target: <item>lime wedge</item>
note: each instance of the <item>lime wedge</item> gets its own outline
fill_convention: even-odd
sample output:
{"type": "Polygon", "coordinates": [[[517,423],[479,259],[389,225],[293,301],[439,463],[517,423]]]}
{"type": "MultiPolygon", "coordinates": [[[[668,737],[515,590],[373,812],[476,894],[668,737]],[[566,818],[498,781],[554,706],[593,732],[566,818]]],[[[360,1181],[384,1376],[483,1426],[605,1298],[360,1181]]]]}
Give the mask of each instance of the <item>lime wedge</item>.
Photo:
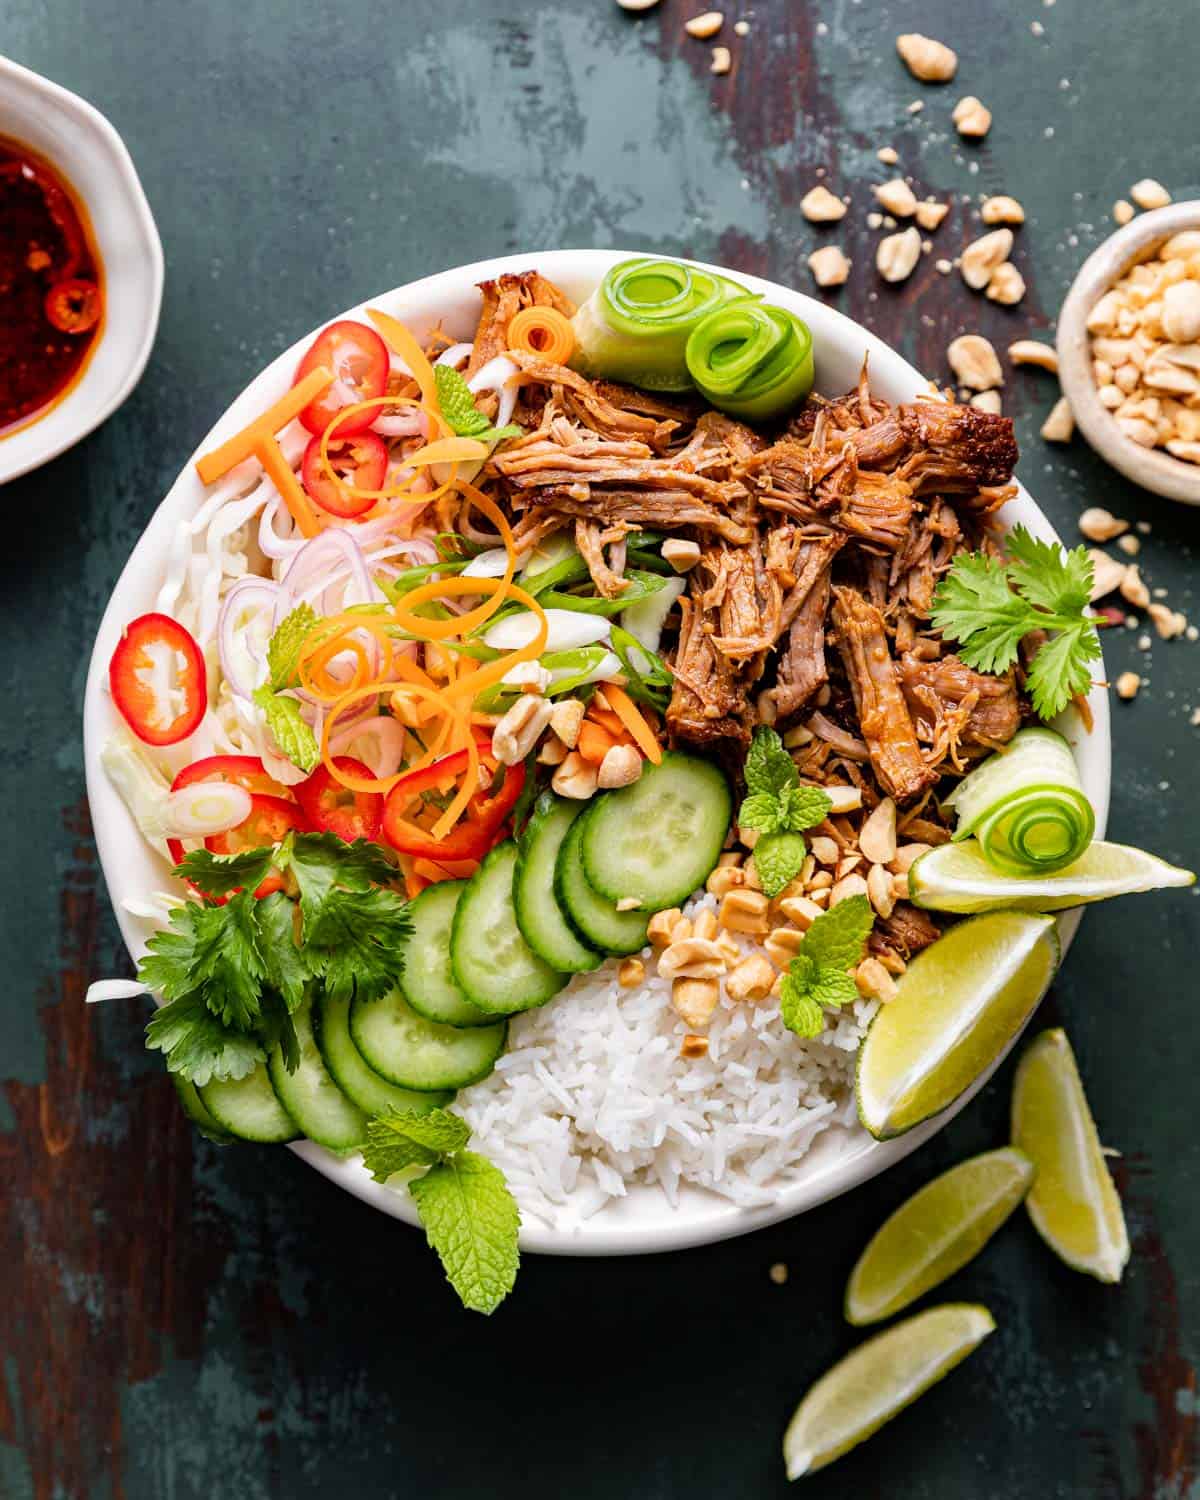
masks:
{"type": "Polygon", "coordinates": [[[1060,953],[1053,917],[1006,911],[987,914],[957,924],[915,958],[899,981],[897,996],[879,1009],[859,1052],[856,1085],[858,1111],[865,1128],[879,1140],[900,1135],[950,1105],[1002,1052],[1027,1020],[1053,976],[1060,953]]]}
{"type": "Polygon", "coordinates": [[[909,874],[910,897],[918,906],[955,913],[975,913],[1003,908],[1036,911],[1055,911],[1126,894],[1194,884],[1195,873],[1178,868],[1140,849],[1099,841],[1093,842],[1078,860],[1051,875],[1019,877],[1001,875],[987,862],[976,839],[934,847],[914,863],[909,874]]]}
{"type": "Polygon", "coordinates": [[[971,1158],[933,1180],[899,1207],[877,1231],[853,1269],[846,1289],[845,1316],[854,1325],[865,1325],[891,1316],[955,1273],[977,1255],[1027,1194],[1036,1174],[1032,1162],[1024,1153],[1010,1146],[971,1158]]]}
{"type": "Polygon", "coordinates": [[[971,1304],[947,1304],[933,1308],[904,1321],[860,1345],[824,1375],[806,1393],[785,1432],[783,1450],[788,1478],[793,1480],[824,1467],[873,1434],[961,1362],[996,1328],[988,1309],[971,1304]]]}
{"type": "Polygon", "coordinates": [[[1118,1282],[1129,1257],[1129,1243],[1120,1201],[1109,1173],[1069,1042],[1061,1028],[1040,1034],[1024,1052],[1015,1077],[1012,1110],[1013,1142],[1033,1160],[1038,1175],[1026,1202],[1029,1215],[1042,1238],[1069,1266],[1109,1283],[1118,1282]]]}

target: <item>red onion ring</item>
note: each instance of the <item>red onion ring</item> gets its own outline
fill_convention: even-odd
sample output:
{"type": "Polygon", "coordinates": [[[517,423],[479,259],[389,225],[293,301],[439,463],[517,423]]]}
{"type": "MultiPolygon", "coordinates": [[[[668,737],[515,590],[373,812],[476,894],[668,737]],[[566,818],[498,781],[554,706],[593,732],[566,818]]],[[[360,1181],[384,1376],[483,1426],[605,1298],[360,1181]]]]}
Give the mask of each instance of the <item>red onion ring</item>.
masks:
{"type": "MultiPolygon", "coordinates": [[[[279,583],[254,576],[242,579],[231,588],[222,601],[217,630],[219,659],[222,673],[235,694],[250,700],[257,684],[245,677],[238,659],[238,647],[235,639],[238,615],[245,609],[272,609],[272,626],[278,622],[280,609],[286,614],[290,607],[286,592],[279,583]]],[[[254,652],[247,651],[252,658],[256,660],[254,652]]]]}
{"type": "Polygon", "coordinates": [[[368,765],[376,779],[382,779],[394,775],[399,769],[403,756],[405,729],[396,719],[386,715],[377,715],[363,721],[339,728],[330,738],[330,751],[334,756],[346,753],[349,746],[362,738],[372,737],[376,743],[358,749],[358,757],[368,765]]]}

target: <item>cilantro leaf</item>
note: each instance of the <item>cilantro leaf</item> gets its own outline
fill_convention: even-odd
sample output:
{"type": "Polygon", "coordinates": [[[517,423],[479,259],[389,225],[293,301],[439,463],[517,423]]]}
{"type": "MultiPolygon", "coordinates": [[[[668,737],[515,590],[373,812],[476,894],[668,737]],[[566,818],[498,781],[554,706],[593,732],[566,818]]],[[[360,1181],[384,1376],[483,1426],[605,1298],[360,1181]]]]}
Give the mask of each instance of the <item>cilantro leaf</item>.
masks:
{"type": "Polygon", "coordinates": [[[301,904],[306,921],[317,916],[322,904],[336,887],[367,892],[373,883],[388,884],[396,878],[396,870],[379,846],[361,838],[349,844],[331,832],[294,834],[278,861],[294,873],[300,892],[301,904]]]}
{"type": "Polygon", "coordinates": [[[781,826],[788,831],[796,833],[820,823],[827,817],[832,807],[832,800],[824,790],[818,787],[803,785],[783,789],[779,796],[781,826]]]}
{"type": "Polygon", "coordinates": [[[1009,567],[1009,576],[1020,594],[1030,603],[1058,615],[1077,615],[1089,605],[1093,578],[1093,566],[1087,550],[1083,545],[1066,552],[1058,542],[1046,542],[1035,537],[1023,526],[1018,525],[1008,536],[1005,544],[1012,561],[1009,567]]]}
{"type": "Polygon", "coordinates": [[[824,1028],[824,1011],[812,994],[818,965],[804,955],[799,953],[782,980],[780,995],[781,1013],[785,1026],[803,1039],[818,1036],[824,1028]]]}
{"type": "Polygon", "coordinates": [[[485,414],[479,410],[467,381],[462,374],[447,364],[434,365],[434,373],[439,407],[444,418],[455,434],[491,443],[522,434],[523,429],[514,423],[499,429],[494,428],[485,414]]]}
{"type": "Polygon", "coordinates": [[[199,991],[194,991],[172,1001],[157,1011],[146,1026],[146,1046],[163,1052],[168,1070],[202,1087],[213,1079],[239,1079],[250,1075],[265,1056],[263,1047],[253,1035],[231,1030],[214,1017],[199,991]]]}
{"type": "Polygon", "coordinates": [[[264,685],[253,692],[253,700],[264,712],[268,729],[283,756],[300,769],[311,773],[320,761],[320,751],[313,730],[303,719],[299,700],[274,693],[270,686],[264,685]]]}
{"type": "Polygon", "coordinates": [[[1016,661],[1021,639],[1039,624],[1034,609],[1011,589],[1006,566],[982,553],[960,554],[950,572],[940,582],[933,597],[931,617],[933,625],[946,636],[961,643],[959,655],[966,664],[984,673],[1002,673],[1016,661]]]}
{"type": "Polygon", "coordinates": [[[277,691],[298,685],[297,664],[300,651],[309,633],[317,623],[319,616],[309,604],[301,604],[291,611],[273,632],[267,648],[267,660],[270,688],[277,691]]]}
{"type": "Polygon", "coordinates": [[[776,833],[781,827],[780,800],[777,795],[766,791],[752,792],[744,799],[738,812],[737,823],[740,828],[756,830],[765,834],[776,833]]]}
{"type": "Polygon", "coordinates": [[[295,904],[282,892],[276,892],[256,903],[256,914],[261,934],[261,948],[267,985],[281,997],[289,1013],[295,1011],[303,1001],[307,985],[312,976],[304,949],[296,943],[295,904]]]}
{"type": "Polygon", "coordinates": [[[813,920],[804,937],[799,951],[812,959],[822,968],[831,968],[843,971],[857,964],[861,958],[863,945],[873,926],[874,913],[866,896],[856,895],[847,898],[813,920]]]}
{"type": "Polygon", "coordinates": [[[773,832],[762,835],[755,846],[753,854],[753,863],[765,895],[773,900],[801,870],[806,854],[806,844],[802,835],[795,832],[773,832]]]}
{"type": "Polygon", "coordinates": [[[489,1315],[513,1287],[519,1264],[517,1240],[521,1215],[501,1172],[483,1156],[464,1151],[433,1167],[409,1186],[429,1243],[440,1257],[447,1276],[466,1307],[489,1315]]]}
{"type": "Polygon", "coordinates": [[[255,890],[268,875],[275,852],[269,848],[246,850],[230,856],[215,855],[203,848],[189,852],[176,868],[176,873],[188,880],[198,889],[208,895],[223,896],[245,889],[255,890]]]}
{"type": "Polygon", "coordinates": [[[258,1018],[261,983],[265,973],[251,896],[245,893],[232,896],[222,907],[187,902],[171,911],[170,926],[156,934],[147,942],[150,952],[139,965],[139,980],[171,1001],[197,991],[215,1016],[237,1029],[250,1029],[258,1018]]]}
{"type": "Polygon", "coordinates": [[[300,1047],[291,1010],[278,993],[268,990],[263,993],[258,1032],[268,1056],[278,1047],[287,1073],[295,1073],[301,1062],[300,1047]]]}
{"type": "Polygon", "coordinates": [[[424,1113],[413,1111],[395,1111],[369,1121],[363,1160],[376,1180],[382,1182],[395,1173],[413,1165],[433,1165],[443,1156],[461,1150],[470,1138],[470,1128],[457,1116],[441,1108],[424,1113]]]}
{"type": "Polygon", "coordinates": [[[413,929],[405,901],[397,893],[374,887],[366,891],[335,891],[324,901],[315,919],[304,918],[304,933],[308,961],[324,982],[326,993],[335,1001],[356,996],[369,1000],[382,996],[398,984],[403,974],[405,942],[413,929]]]}
{"type": "Polygon", "coordinates": [[[799,778],[796,767],[777,732],[768,726],[760,725],[756,729],[746,757],[744,773],[747,788],[750,793],[769,793],[776,796],[786,788],[798,786],[799,778]]]}
{"type": "Polygon", "coordinates": [[[1090,663],[1101,658],[1101,647],[1094,628],[1089,625],[1081,625],[1078,629],[1064,630],[1043,644],[1035,656],[1027,672],[1027,683],[1035,710],[1042,719],[1051,719],[1063,710],[1074,695],[1087,693],[1091,683],[1090,663]]]}

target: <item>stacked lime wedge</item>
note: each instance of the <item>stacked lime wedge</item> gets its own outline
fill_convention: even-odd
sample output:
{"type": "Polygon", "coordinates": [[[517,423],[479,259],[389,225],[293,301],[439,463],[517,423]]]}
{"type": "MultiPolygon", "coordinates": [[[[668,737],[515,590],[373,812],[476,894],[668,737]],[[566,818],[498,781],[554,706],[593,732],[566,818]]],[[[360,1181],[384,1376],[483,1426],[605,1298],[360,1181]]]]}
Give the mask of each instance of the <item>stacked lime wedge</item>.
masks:
{"type": "Polygon", "coordinates": [[[942,845],[919,857],[908,874],[911,899],[920,907],[955,913],[975,913],[1003,908],[1044,912],[1060,910],[1117,896],[1194,884],[1195,873],[1176,867],[1140,849],[1101,841],[1093,842],[1078,860],[1049,876],[1002,876],[986,859],[977,840],[942,845]]]}
{"type": "Polygon", "coordinates": [[[1043,1032],[1025,1051],[1015,1077],[1012,1110],[1013,1143],[1035,1163],[1037,1176],[1026,1202],[1030,1218],[1047,1244],[1070,1266],[1111,1284],[1119,1281],[1130,1250],[1121,1204],[1108,1169],[1071,1048],[1061,1028],[1043,1032]]]}
{"type": "Polygon", "coordinates": [[[959,1364],[996,1328],[993,1318],[985,1307],[966,1304],[946,1304],[909,1318],[859,1346],[818,1380],[802,1399],[784,1435],[783,1452],[789,1480],[821,1469],[866,1439],[959,1364]]]}
{"type": "Polygon", "coordinates": [[[1028,1193],[1034,1178],[1034,1165],[1022,1151],[1009,1147],[975,1156],[937,1177],[900,1206],[875,1234],[852,1271],[846,1290],[845,1315],[850,1324],[863,1325],[892,1316],[953,1274],[976,1256],[1028,1193]]]}
{"type": "Polygon", "coordinates": [[[1053,976],[1060,954],[1053,917],[1001,910],[957,924],[917,957],[901,977],[896,997],[880,1009],[860,1050],[855,1090],[862,1124],[879,1140],[899,1135],[946,1108],[1001,1054],[1027,1020],[1053,976]]]}

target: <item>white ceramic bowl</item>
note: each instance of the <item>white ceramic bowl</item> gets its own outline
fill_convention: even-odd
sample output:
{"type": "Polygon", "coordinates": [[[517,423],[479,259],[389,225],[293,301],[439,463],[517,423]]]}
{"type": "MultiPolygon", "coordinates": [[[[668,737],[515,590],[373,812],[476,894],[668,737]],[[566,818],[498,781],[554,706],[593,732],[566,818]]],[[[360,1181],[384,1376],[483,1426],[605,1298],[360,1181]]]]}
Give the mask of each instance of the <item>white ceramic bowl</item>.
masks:
{"type": "MultiPolygon", "coordinates": [[[[674,1209],[657,1188],[639,1188],[583,1223],[568,1208],[550,1228],[530,1218],[520,1236],[523,1249],[556,1254],[624,1254],[674,1249],[731,1237],[801,1212],[876,1175],[920,1146],[966,1102],[966,1097],[940,1117],[890,1143],[876,1143],[860,1130],[825,1132],[806,1159],[801,1179],[783,1189],[771,1206],[746,1211],[702,1190],[688,1190],[674,1209]]],[[[135,959],[144,953],[148,925],[124,912],[119,902],[165,887],[167,869],[145,844],[99,764],[99,752],[117,717],[105,690],[107,664],[125,622],[152,607],[170,537],[179,519],[193,516],[205,492],[189,462],[148,525],[120,578],[97,635],[87,684],[84,717],[87,784],[102,867],[126,944],[135,959]]],[[[375,298],[371,302],[421,331],[439,322],[455,337],[471,338],[479,306],[476,282],[502,274],[536,267],[581,301],[614,263],[630,252],[579,250],[517,255],[447,271],[375,298]]],[[[891,402],[906,401],[929,388],[926,379],[867,330],[825,305],[782,286],[730,271],[739,280],[800,315],[813,329],[818,389],[839,394],[856,384],[864,354],[869,354],[873,391],[891,402]]],[[[1096,810],[1098,834],[1103,834],[1108,808],[1110,761],[1108,705],[1103,690],[1093,690],[1090,701],[1096,725],[1089,737],[1073,719],[1060,725],[1075,746],[1084,787],[1096,810]]],[[[286,390],[311,333],[274,361],[237,397],[196,451],[205,451],[232,434],[286,390]]],[[[291,1148],[331,1180],[390,1215],[415,1223],[409,1197],[374,1183],[358,1159],[342,1160],[306,1141],[291,1148]]],[[[1008,524],[1022,522],[1047,539],[1055,533],[1024,489],[1003,515],[1008,524]]],[[[1074,933],[1078,912],[1059,919],[1064,945],[1074,933]]],[[[336,316],[362,317],[362,306],[336,316]]]]}
{"type": "Polygon", "coordinates": [[[151,212],[127,149],[111,123],[85,100],[27,69],[0,56],[0,134],[30,146],[62,174],[86,207],[99,253],[104,280],[105,314],[101,335],[79,380],[52,409],[0,439],[0,484],[32,471],[72,446],[104,421],[128,396],[144,369],[157,328],[163,285],[163,252],[151,212]]]}
{"type": "Polygon", "coordinates": [[[1060,311],[1056,343],[1059,359],[1059,382],[1071,405],[1078,427],[1090,445],[1112,466],[1135,483],[1162,496],[1200,507],[1200,466],[1178,459],[1159,448],[1145,448],[1124,435],[1111,413],[1100,402],[1094,377],[1086,320],[1097,301],[1132,265],[1151,256],[1166,239],[1183,231],[1200,229],[1200,201],[1189,201],[1142,214],[1107,238],[1087,259],[1075,279],[1060,311]]]}

